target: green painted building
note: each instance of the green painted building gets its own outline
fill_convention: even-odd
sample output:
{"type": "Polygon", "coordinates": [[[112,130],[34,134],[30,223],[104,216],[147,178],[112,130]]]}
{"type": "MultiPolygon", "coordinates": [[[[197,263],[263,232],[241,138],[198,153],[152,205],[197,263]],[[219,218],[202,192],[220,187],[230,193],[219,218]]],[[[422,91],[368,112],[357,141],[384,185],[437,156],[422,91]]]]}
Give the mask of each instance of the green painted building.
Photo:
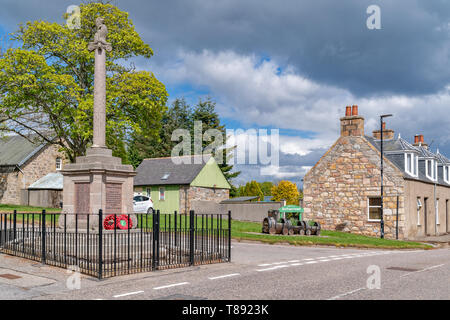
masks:
{"type": "Polygon", "coordinates": [[[231,187],[214,158],[210,156],[186,156],[184,157],[177,157],[145,159],[136,170],[136,175],[134,179],[134,190],[135,194],[149,195],[153,202],[155,210],[160,210],[161,213],[172,213],[176,211],[179,213],[187,213],[196,204],[208,205],[208,202],[214,203],[218,203],[229,198],[229,191],[231,187]]]}

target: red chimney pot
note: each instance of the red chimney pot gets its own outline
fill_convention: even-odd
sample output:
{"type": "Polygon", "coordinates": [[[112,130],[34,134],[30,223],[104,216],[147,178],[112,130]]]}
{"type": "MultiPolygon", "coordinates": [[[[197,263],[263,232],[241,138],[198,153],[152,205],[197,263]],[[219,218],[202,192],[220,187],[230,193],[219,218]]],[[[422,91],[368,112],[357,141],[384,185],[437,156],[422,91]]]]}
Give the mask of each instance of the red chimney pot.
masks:
{"type": "Polygon", "coordinates": [[[352,111],[351,110],[351,106],[346,106],[346,111],[345,115],[346,117],[351,116],[352,111]]]}
{"type": "Polygon", "coordinates": [[[418,144],[419,142],[419,135],[415,135],[414,140],[414,144],[418,144]]]}
{"type": "Polygon", "coordinates": [[[352,108],[352,116],[357,116],[358,114],[358,107],[357,105],[353,105],[352,108]]]}

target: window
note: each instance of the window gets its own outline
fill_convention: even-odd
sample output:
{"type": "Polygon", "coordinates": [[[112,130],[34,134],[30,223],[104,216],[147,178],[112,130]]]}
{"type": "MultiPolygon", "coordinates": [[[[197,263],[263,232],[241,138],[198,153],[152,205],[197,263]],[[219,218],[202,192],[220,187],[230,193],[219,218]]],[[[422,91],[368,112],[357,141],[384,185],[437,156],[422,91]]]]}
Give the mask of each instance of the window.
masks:
{"type": "Polygon", "coordinates": [[[159,187],[159,200],[164,201],[165,199],[165,189],[161,187],[160,189],[159,187]]]}
{"type": "Polygon", "coordinates": [[[413,153],[405,153],[405,171],[410,175],[416,177],[418,176],[418,156],[413,153]]]}
{"type": "Polygon", "coordinates": [[[446,183],[450,184],[450,166],[445,166],[444,164],[443,169],[443,178],[446,183]]]}
{"type": "Polygon", "coordinates": [[[369,198],[368,201],[368,220],[371,221],[379,221],[381,218],[381,198],[379,197],[375,198],[369,198]]]}
{"type": "Polygon", "coordinates": [[[426,177],[434,181],[437,181],[437,162],[434,160],[426,160],[426,167],[425,165],[426,171],[426,177]]]}
{"type": "Polygon", "coordinates": [[[420,198],[417,198],[417,225],[419,226],[421,225],[420,220],[420,211],[422,207],[422,204],[420,198]]]}
{"type": "Polygon", "coordinates": [[[56,170],[58,171],[62,169],[62,159],[58,157],[57,159],[56,157],[56,170]]]}
{"type": "Polygon", "coordinates": [[[146,190],[147,194],[147,196],[151,198],[151,188],[147,188],[146,190]]]}

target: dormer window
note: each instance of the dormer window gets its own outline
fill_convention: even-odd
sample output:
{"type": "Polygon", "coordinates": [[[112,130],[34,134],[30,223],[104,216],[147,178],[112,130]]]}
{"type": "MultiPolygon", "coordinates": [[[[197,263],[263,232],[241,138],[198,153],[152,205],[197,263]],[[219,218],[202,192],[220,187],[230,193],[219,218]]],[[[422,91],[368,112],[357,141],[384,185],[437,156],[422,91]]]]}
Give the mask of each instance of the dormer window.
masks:
{"type": "Polygon", "coordinates": [[[427,159],[425,165],[426,177],[429,179],[433,181],[437,181],[437,163],[435,160],[429,159],[428,161],[427,159]]]}
{"type": "Polygon", "coordinates": [[[450,184],[450,166],[444,165],[443,168],[443,179],[446,183],[450,184]]]}
{"type": "Polygon", "coordinates": [[[412,153],[405,153],[405,169],[406,173],[414,177],[417,177],[418,175],[418,157],[416,154],[412,153]]]}

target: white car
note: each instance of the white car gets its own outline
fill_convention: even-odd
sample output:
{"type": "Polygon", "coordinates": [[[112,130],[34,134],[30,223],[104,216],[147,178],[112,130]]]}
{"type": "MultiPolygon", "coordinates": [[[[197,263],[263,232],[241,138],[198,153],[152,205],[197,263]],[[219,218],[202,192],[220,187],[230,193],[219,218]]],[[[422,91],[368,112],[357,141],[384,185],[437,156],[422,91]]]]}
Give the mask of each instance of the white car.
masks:
{"type": "Polygon", "coordinates": [[[152,200],[149,197],[141,195],[137,195],[133,197],[133,211],[136,213],[149,213],[149,214],[153,213],[154,209],[153,208],[153,204],[152,200]]]}

